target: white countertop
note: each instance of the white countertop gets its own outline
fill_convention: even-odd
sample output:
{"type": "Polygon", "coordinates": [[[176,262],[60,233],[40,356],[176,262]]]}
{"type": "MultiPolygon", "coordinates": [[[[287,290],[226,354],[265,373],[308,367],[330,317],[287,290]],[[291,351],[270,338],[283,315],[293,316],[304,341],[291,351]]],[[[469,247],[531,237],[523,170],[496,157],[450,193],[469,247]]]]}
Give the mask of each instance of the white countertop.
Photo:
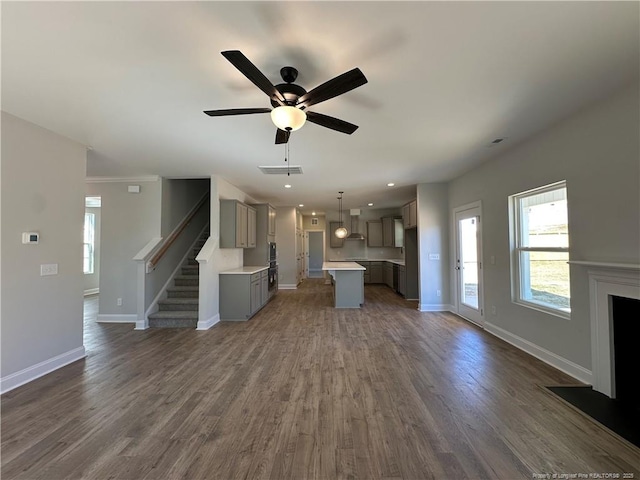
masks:
{"type": "Polygon", "coordinates": [[[399,265],[404,266],[405,266],[405,261],[402,259],[367,259],[361,258],[363,259],[347,260],[330,260],[327,262],[333,263],[356,262],[362,261],[371,262],[388,262],[399,265]]]}
{"type": "Polygon", "coordinates": [[[219,272],[219,274],[245,274],[249,275],[260,272],[269,268],[268,266],[244,266],[233,269],[225,271],[219,272]]]}
{"type": "Polygon", "coordinates": [[[335,270],[366,270],[366,268],[362,266],[355,262],[349,261],[334,261],[330,262],[323,262],[322,270],[328,271],[335,270]]]}

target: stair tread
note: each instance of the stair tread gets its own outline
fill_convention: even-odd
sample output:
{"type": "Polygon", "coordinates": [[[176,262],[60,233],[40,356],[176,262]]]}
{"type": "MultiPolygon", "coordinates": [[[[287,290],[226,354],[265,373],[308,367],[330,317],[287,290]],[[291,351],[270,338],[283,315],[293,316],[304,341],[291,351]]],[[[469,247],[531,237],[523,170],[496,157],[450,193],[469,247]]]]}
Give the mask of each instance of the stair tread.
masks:
{"type": "Polygon", "coordinates": [[[173,278],[178,279],[192,279],[197,277],[200,276],[196,273],[197,274],[185,274],[177,275],[173,278]]]}
{"type": "Polygon", "coordinates": [[[199,286],[175,286],[167,288],[167,291],[199,291],[199,286]]]}
{"type": "Polygon", "coordinates": [[[149,319],[167,319],[171,318],[180,319],[198,319],[198,311],[159,311],[154,313],[153,313],[148,316],[149,319]]]}

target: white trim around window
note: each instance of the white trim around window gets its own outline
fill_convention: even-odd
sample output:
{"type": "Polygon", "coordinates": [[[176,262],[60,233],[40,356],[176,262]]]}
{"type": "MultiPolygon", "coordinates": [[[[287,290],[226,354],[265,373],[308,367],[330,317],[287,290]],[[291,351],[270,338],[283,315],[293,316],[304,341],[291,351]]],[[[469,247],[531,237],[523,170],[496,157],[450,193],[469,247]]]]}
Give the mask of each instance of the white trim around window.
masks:
{"type": "Polygon", "coordinates": [[[509,197],[512,297],[514,303],[566,319],[570,319],[569,250],[569,237],[567,215],[567,196],[566,181],[560,181],[553,184],[519,193],[509,197]]]}

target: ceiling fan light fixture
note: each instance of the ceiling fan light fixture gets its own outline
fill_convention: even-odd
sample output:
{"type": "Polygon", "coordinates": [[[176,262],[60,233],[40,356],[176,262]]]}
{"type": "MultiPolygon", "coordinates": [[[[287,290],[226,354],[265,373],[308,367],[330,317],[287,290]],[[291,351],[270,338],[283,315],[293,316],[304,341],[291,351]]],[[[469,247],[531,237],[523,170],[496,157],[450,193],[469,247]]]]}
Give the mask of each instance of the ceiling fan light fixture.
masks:
{"type": "Polygon", "coordinates": [[[299,108],[291,106],[278,106],[271,111],[271,118],[273,122],[280,130],[289,131],[295,131],[301,128],[305,124],[307,117],[306,113],[299,108]]]}

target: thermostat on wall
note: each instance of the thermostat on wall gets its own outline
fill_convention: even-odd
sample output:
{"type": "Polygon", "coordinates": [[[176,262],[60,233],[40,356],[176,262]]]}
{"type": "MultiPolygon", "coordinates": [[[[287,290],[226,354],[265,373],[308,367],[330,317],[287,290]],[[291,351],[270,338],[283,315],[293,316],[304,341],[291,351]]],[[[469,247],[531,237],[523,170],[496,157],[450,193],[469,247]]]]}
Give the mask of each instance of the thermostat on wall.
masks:
{"type": "Polygon", "coordinates": [[[25,244],[38,244],[39,242],[39,233],[37,232],[23,232],[22,235],[22,243],[25,244]]]}

